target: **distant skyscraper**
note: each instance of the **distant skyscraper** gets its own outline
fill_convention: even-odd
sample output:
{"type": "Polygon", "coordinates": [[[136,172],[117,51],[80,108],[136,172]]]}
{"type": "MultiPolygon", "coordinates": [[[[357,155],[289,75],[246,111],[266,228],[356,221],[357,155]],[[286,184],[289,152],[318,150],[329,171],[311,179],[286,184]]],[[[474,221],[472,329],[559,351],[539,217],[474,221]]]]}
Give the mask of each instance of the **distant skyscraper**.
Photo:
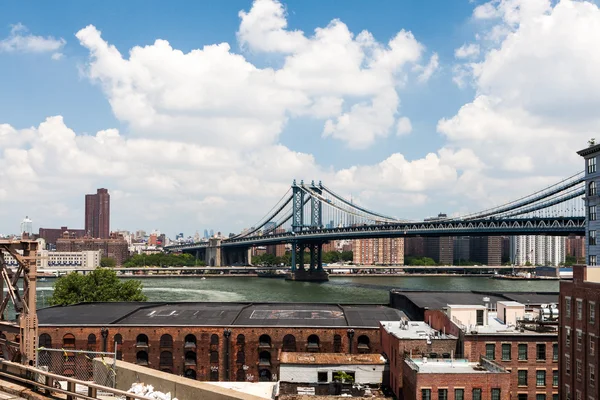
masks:
{"type": "Polygon", "coordinates": [[[32,235],[33,231],[32,220],[27,217],[29,216],[26,216],[24,220],[21,223],[20,228],[21,234],[26,233],[29,235],[32,235]]]}
{"type": "Polygon", "coordinates": [[[204,229],[204,238],[207,239],[209,238],[209,234],[207,229],[204,229]]]}
{"type": "Polygon", "coordinates": [[[107,189],[101,188],[97,190],[97,194],[87,194],[85,198],[85,230],[87,234],[94,238],[100,238],[105,239],[109,238],[110,230],[110,196],[107,189]]]}
{"type": "Polygon", "coordinates": [[[273,232],[275,229],[277,224],[273,221],[269,221],[271,222],[267,222],[264,226],[263,231],[265,234],[271,232],[273,232]]]}
{"type": "Polygon", "coordinates": [[[210,229],[210,237],[214,237],[214,230],[212,229],[210,229]]]}

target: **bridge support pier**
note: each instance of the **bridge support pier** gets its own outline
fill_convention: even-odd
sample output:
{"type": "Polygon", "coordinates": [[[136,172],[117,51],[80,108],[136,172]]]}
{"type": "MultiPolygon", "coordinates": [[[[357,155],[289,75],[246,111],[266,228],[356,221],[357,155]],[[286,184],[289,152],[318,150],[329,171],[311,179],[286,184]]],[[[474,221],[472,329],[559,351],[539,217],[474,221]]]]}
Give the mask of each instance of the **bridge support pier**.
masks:
{"type": "Polygon", "coordinates": [[[297,241],[292,242],[291,263],[291,273],[286,276],[286,280],[316,282],[324,282],[329,280],[327,272],[323,269],[322,262],[322,242],[301,243],[297,241]],[[310,259],[310,264],[308,269],[305,268],[304,263],[304,257],[305,249],[309,249],[310,259]]]}

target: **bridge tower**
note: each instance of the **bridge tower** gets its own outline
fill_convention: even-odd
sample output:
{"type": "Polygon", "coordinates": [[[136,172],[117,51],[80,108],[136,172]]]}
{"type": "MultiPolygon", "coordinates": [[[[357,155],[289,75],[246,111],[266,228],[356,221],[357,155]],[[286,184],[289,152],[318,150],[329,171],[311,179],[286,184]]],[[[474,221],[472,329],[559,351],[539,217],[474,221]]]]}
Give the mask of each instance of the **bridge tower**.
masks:
{"type": "MultiPolygon", "coordinates": [[[[322,246],[325,241],[319,240],[304,241],[300,239],[292,239],[291,262],[291,272],[286,279],[290,280],[318,282],[323,281],[328,281],[328,273],[323,269],[322,262],[322,246]],[[309,269],[305,269],[304,264],[304,252],[308,250],[310,257],[309,269]]],[[[322,227],[322,206],[321,201],[313,196],[310,199],[310,223],[306,224],[304,220],[304,210],[305,202],[304,198],[303,181],[297,186],[295,179],[292,186],[293,193],[292,202],[292,231],[295,233],[301,232],[306,229],[318,229],[322,227]]],[[[321,194],[322,192],[321,185],[317,186],[312,180],[310,189],[316,193],[321,194]]]]}

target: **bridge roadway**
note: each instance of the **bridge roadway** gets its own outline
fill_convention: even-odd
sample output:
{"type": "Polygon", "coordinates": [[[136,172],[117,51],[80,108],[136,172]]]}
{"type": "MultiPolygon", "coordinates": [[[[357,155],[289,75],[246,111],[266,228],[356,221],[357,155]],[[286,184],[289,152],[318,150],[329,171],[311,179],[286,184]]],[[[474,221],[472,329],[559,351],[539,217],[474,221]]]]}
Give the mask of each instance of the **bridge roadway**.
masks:
{"type": "MultiPolygon", "coordinates": [[[[543,218],[533,217],[514,219],[487,219],[463,221],[459,220],[444,220],[406,223],[369,225],[335,228],[320,228],[308,227],[299,232],[292,232],[226,239],[222,240],[220,247],[243,247],[284,243],[295,241],[323,241],[347,239],[354,239],[398,237],[433,236],[493,236],[516,235],[539,235],[566,236],[571,234],[578,235],[585,235],[585,217],[554,217],[543,218]]],[[[165,247],[170,251],[189,251],[210,247],[207,241],[198,243],[175,245],[165,247]]]]}

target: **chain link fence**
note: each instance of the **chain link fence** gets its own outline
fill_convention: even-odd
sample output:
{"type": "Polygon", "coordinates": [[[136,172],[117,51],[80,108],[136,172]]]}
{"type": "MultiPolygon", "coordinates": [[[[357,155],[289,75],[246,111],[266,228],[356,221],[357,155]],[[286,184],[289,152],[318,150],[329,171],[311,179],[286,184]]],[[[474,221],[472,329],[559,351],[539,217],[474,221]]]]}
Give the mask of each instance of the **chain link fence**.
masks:
{"type": "Polygon", "coordinates": [[[43,370],[56,374],[77,379],[83,381],[91,381],[103,386],[114,388],[116,383],[115,377],[116,373],[116,361],[117,357],[116,353],[88,351],[68,349],[42,348],[37,349],[37,354],[36,367],[43,370]],[[99,358],[103,361],[100,363],[93,363],[94,358],[99,358]]]}

